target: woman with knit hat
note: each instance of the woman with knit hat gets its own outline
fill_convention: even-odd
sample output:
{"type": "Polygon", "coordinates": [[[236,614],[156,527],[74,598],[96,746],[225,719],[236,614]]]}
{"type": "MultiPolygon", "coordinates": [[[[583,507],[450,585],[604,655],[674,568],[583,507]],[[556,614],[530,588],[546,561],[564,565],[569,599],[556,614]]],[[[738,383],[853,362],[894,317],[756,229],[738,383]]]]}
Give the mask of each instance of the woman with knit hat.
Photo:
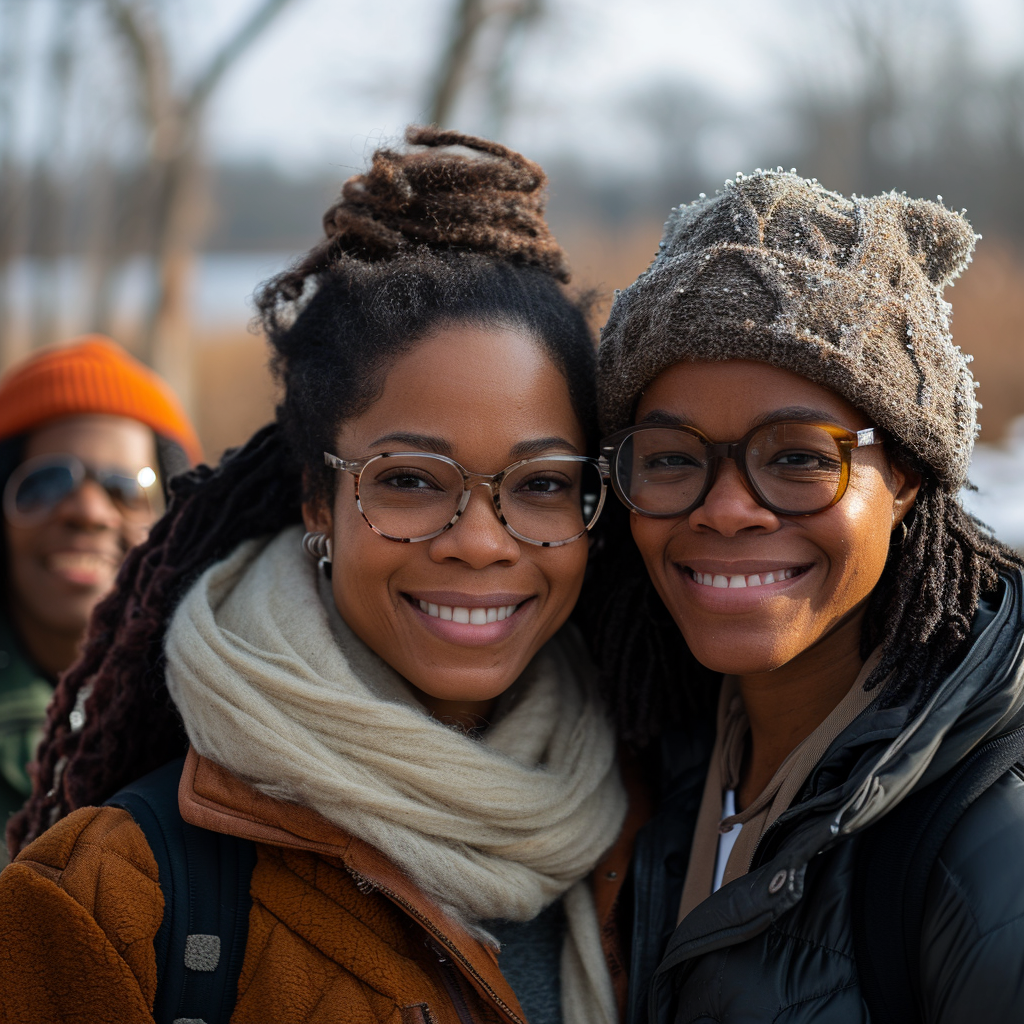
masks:
{"type": "Polygon", "coordinates": [[[283,395],[276,421],[220,463],[176,479],[170,510],[125,565],[116,594],[96,612],[81,663],[62,679],[41,753],[37,792],[7,834],[20,854],[0,878],[0,1017],[27,1024],[55,1020],[294,1022],[613,1024],[624,996],[613,912],[630,838],[611,725],[597,697],[581,640],[567,621],[580,590],[607,481],[595,457],[595,350],[582,307],[565,292],[565,259],[542,217],[545,177],[538,166],[499,145],[459,134],[410,129],[410,151],[378,150],[371,170],[350,180],[324,219],[326,237],[297,266],[265,285],[258,300],[283,395]],[[85,728],[72,735],[63,723],[87,684],[85,728]]]}
{"type": "Polygon", "coordinates": [[[616,298],[598,355],[600,406],[614,488],[627,509],[634,544],[623,538],[598,641],[615,688],[616,713],[628,736],[659,761],[660,809],[638,836],[633,873],[630,1021],[1021,1021],[1024,1015],[1024,586],[1020,558],[988,534],[960,505],[976,430],[975,387],[966,358],[952,340],[943,290],[967,265],[976,239],[967,221],[938,204],[895,194],[849,199],[781,170],[731,180],[720,194],[674,210],[651,268],[616,298]]]}
{"type": "Polygon", "coordinates": [[[3,536],[0,552],[0,817],[4,824],[32,791],[25,768],[37,745],[56,677],[75,660],[92,608],[109,592],[128,549],[142,540],[163,509],[163,488],[170,476],[187,468],[202,455],[194,432],[168,385],[108,339],[94,336],[36,354],[0,378],[0,493],[3,505],[3,536]]]}

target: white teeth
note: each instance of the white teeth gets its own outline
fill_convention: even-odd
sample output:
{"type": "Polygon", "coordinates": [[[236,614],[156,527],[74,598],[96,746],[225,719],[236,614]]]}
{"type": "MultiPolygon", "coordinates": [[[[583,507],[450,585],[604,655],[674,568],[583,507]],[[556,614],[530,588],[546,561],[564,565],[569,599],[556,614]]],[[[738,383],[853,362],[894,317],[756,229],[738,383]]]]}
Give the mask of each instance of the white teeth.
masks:
{"type": "Polygon", "coordinates": [[[113,564],[110,559],[98,554],[87,552],[63,552],[54,554],[49,557],[50,566],[58,570],[86,570],[111,569],[113,564]]]}
{"type": "Polygon", "coordinates": [[[799,574],[799,570],[792,568],[785,568],[762,574],[740,575],[726,576],[722,574],[703,573],[695,571],[690,572],[695,582],[701,585],[721,589],[734,589],[760,586],[783,581],[791,578],[799,574]]]}
{"type": "Polygon", "coordinates": [[[482,625],[504,620],[516,612],[519,605],[496,606],[471,608],[458,606],[447,606],[430,603],[420,599],[416,602],[419,608],[429,616],[463,624],[482,625]]]}

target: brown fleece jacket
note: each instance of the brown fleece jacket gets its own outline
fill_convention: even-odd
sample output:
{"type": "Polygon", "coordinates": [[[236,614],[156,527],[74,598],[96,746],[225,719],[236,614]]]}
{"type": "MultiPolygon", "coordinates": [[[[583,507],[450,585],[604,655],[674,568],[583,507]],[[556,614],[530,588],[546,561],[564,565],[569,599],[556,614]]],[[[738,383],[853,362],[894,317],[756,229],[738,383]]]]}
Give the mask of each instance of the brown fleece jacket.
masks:
{"type": "MultiPolygon", "coordinates": [[[[249,934],[232,1024],[320,1024],[465,1024],[467,1010],[473,1024],[522,1024],[524,1014],[501,972],[496,955],[428,901],[381,853],[304,808],[272,800],[192,752],[187,760],[178,796],[183,817],[192,823],[257,841],[257,862],[252,877],[249,934]]],[[[80,808],[28,846],[0,878],[0,1023],[25,1024],[76,1021],[151,1024],[157,974],[153,942],[164,912],[156,863],[140,829],[122,808],[80,808]]],[[[618,949],[615,904],[636,832],[647,811],[638,798],[621,837],[593,874],[599,920],[620,1004],[624,1002],[626,981],[618,949]]]]}

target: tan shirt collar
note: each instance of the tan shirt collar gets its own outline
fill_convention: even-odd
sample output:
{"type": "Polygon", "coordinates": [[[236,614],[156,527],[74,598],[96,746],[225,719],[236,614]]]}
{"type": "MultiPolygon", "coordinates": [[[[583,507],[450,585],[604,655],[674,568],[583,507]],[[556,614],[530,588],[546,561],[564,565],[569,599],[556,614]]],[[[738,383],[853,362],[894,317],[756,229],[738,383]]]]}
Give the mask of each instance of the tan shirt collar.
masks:
{"type": "Polygon", "coordinates": [[[882,687],[864,691],[864,683],[879,661],[880,649],[871,654],[846,695],[821,724],[790,753],[760,795],[739,814],[722,819],[723,792],[738,787],[749,727],[736,676],[724,676],[718,702],[717,732],[695,830],[679,914],[679,921],[712,893],[719,834],[736,825],[743,826],[727,862],[723,885],[747,873],[757,844],[770,826],[792,803],[817,763],[834,741],[875,698],[882,687]]]}

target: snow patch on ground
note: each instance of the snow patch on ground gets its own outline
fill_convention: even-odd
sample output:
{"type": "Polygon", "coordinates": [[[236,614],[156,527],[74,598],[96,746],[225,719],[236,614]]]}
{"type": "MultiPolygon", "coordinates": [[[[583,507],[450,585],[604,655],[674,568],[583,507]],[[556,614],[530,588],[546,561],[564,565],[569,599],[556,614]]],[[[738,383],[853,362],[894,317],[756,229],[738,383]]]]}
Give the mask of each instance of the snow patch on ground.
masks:
{"type": "Polygon", "coordinates": [[[968,478],[979,490],[961,492],[965,507],[994,530],[998,539],[1024,552],[1024,417],[1020,417],[1012,424],[1005,443],[998,445],[977,444],[968,478]]]}

